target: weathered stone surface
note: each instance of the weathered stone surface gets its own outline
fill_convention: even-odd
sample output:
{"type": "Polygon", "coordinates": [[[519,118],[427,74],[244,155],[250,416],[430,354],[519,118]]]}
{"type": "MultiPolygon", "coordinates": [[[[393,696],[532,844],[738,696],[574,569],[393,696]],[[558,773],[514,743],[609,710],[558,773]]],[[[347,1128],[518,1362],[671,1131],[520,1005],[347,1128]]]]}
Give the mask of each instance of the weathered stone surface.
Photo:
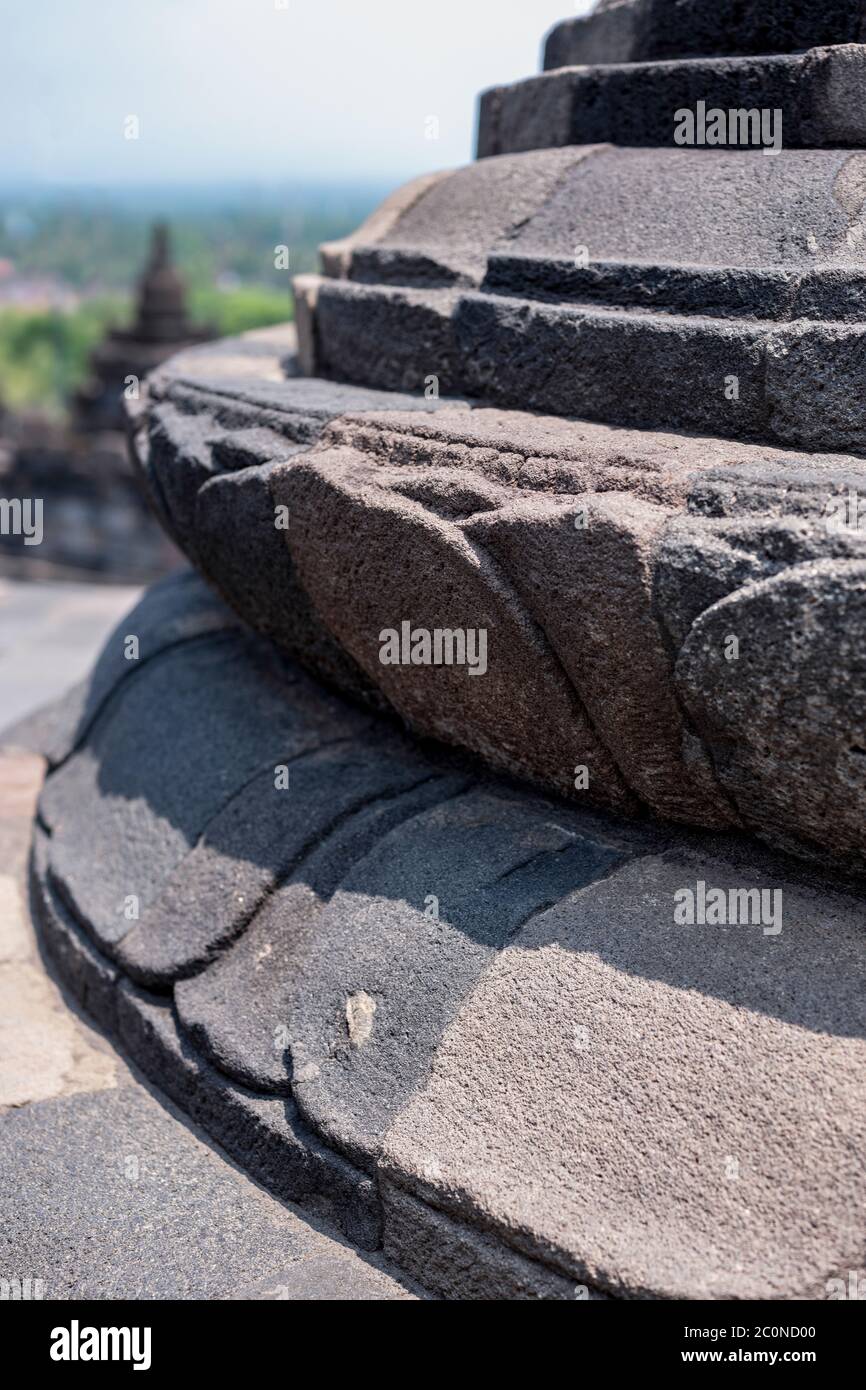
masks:
{"type": "Polygon", "coordinates": [[[129,1084],[111,1092],[37,1105],[0,1117],[0,1152],[7,1178],[1,1197],[0,1254],[6,1278],[40,1279],[45,1299],[334,1299],[338,1279],[345,1298],[398,1299],[416,1296],[382,1268],[379,1259],[364,1258],[345,1243],[310,1225],[227,1163],[141,1085],[129,1084]]]}
{"type": "Polygon", "coordinates": [[[388,245],[358,246],[340,265],[340,277],[317,280],[308,356],[310,369],[377,388],[399,385],[419,392],[437,389],[501,404],[646,427],[673,427],[822,448],[863,448],[866,435],[859,405],[862,374],[860,329],[866,293],[862,266],[864,157],[861,152],[785,148],[771,159],[758,150],[614,149],[601,145],[494,157],[442,179],[394,223],[388,245]],[[502,188],[524,181],[532,191],[525,218],[510,225],[478,224],[470,255],[453,236],[453,221],[472,198],[483,204],[493,173],[502,188]],[[689,208],[688,215],[671,222],[671,199],[689,208]]]}
{"type": "Polygon", "coordinates": [[[480,980],[440,1045],[428,1081],[399,1115],[385,1141],[385,1170],[445,1211],[502,1232],[510,1247],[545,1258],[563,1275],[616,1295],[700,1298],[823,1296],[826,1278],[860,1259],[860,1237],[850,1220],[862,1178],[864,1035],[862,905],[778,880],[763,864],[677,856],[631,863],[529,922],[480,980]],[[767,937],[758,926],[677,926],[673,894],[700,881],[719,887],[782,890],[783,930],[767,937]]]}
{"type": "MultiPolygon", "coordinates": [[[[239,466],[211,480],[198,495],[196,537],[210,555],[209,568],[239,611],[332,683],[369,704],[395,708],[413,728],[475,751],[493,765],[584,800],[698,824],[737,824],[753,794],[749,778],[737,790],[714,771],[715,725],[698,723],[672,671],[692,626],[706,610],[744,585],[809,561],[866,559],[858,516],[835,526],[832,515],[866,489],[863,461],[852,455],[802,455],[714,438],[632,430],[443,402],[436,412],[394,411],[341,415],[324,426],[317,443],[270,464],[248,462],[269,446],[244,423],[237,431],[215,424],[218,456],[239,466]],[[471,678],[466,667],[384,666],[380,634],[405,622],[426,630],[485,629],[488,636],[488,674],[471,678]],[[290,519],[285,532],[270,526],[271,512],[281,507],[290,519]],[[589,771],[589,787],[576,784],[580,767],[589,771]],[[394,566],[394,556],[409,553],[413,563],[394,566]]],[[[834,821],[826,817],[821,833],[804,809],[801,838],[791,833],[800,805],[788,802],[782,822],[769,812],[779,799],[760,796],[767,818],[748,816],[746,822],[770,842],[802,853],[835,852],[834,821]]],[[[808,747],[798,753],[803,777],[841,795],[852,825],[863,812],[861,794],[808,747]]],[[[473,369],[483,374],[489,351],[491,390],[502,388],[507,370],[484,331],[473,369]]],[[[541,330],[523,324],[518,339],[529,356],[515,358],[514,387],[526,381],[541,330]]],[[[836,706],[835,727],[860,746],[853,705],[836,706]]],[[[678,370],[686,409],[693,410],[694,369],[685,354],[678,370]]],[[[499,296],[476,296],[481,316],[511,302],[499,296]]],[[[857,867],[849,832],[838,841],[843,863],[857,867]]],[[[650,352],[642,386],[665,375],[650,352]]],[[[809,724],[812,695],[803,689],[797,723],[809,724]]],[[[601,361],[578,334],[575,341],[595,372],[601,361]]],[[[787,635],[780,629],[768,643],[781,661],[787,635]]],[[[564,365],[547,374],[547,391],[568,378],[564,365]]],[[[538,305],[535,312],[582,316],[586,311],[538,305]]],[[[723,402],[733,424],[745,402],[723,402]]],[[[597,399],[610,400],[610,385],[598,378],[597,399]]],[[[666,316],[643,315],[645,334],[666,316]]],[[[606,311],[612,333],[623,331],[615,313],[606,311]]],[[[726,342],[729,324],[712,329],[726,342]]],[[[737,705],[746,721],[752,706],[737,705]]]]}
{"type": "Polygon", "coordinates": [[[478,285],[483,278],[489,250],[505,246],[547,201],[564,176],[594,152],[589,148],[547,151],[530,161],[509,157],[460,169],[437,177],[402,209],[386,228],[361,228],[352,240],[351,256],[330,270],[327,250],[323,258],[325,273],[359,282],[437,287],[478,285]]]}
{"type": "Polygon", "coordinates": [[[765,580],[750,582],[703,613],[691,629],[678,660],[677,686],[709,749],[718,775],[749,826],[773,824],[773,842],[796,853],[821,856],[831,838],[836,861],[859,872],[866,870],[863,799],[866,788],[866,678],[861,655],[866,634],[866,562],[823,560],[794,566],[765,580]],[[730,658],[730,637],[738,641],[737,655],[730,658]]]}
{"type": "Polygon", "coordinates": [[[764,0],[746,5],[737,0],[662,0],[599,0],[591,14],[561,21],[547,36],[543,60],[545,70],[581,64],[620,63],[704,55],[786,53],[824,45],[862,42],[866,36],[866,11],[861,0],[764,0]]]}
{"type": "MultiPolygon", "coordinates": [[[[128,686],[128,698],[117,700],[98,719],[87,744],[62,767],[46,787],[40,804],[41,816],[54,837],[51,871],[65,901],[109,954],[156,901],[168,879],[204,831],[244,785],[260,773],[274,779],[274,768],[363,727],[363,717],[326,702],[312,707],[300,688],[297,703],[289,695],[290,684],[304,678],[288,674],[269,658],[267,649],[238,634],[206,639],[189,649],[177,648],[148,664],[128,686]],[[83,820],[76,811],[84,802],[93,805],[93,817],[83,820]],[[253,703],[258,713],[255,722],[248,718],[253,703]],[[202,686],[208,688],[208,700],[201,701],[202,686]]],[[[220,823],[230,829],[230,815],[220,823]]]]}
{"type": "MultiPolygon", "coordinates": [[[[250,917],[250,924],[235,945],[217,958],[206,971],[178,981],[174,993],[178,1017],[187,1035],[225,1074],[254,1089],[276,1093],[287,1093],[291,1084],[290,1004],[296,995],[314,934],[321,929],[321,912],[351,866],[394,827],[462,791],[469,780],[457,774],[432,775],[428,766],[423,780],[401,792],[396,771],[390,775],[396,790],[389,796],[382,795],[337,827],[291,876],[287,876],[250,917]]],[[[198,886],[197,911],[202,919],[220,908],[212,871],[198,886]]],[[[190,914],[178,914],[173,924],[180,951],[189,956],[190,914]]],[[[141,954],[149,971],[155,969],[152,937],[140,938],[141,954]]],[[[393,753],[383,744],[376,748],[384,783],[393,753]]],[[[188,869],[182,868],[179,878],[186,887],[188,869]]]]}
{"type": "MultiPolygon", "coordinates": [[[[525,257],[578,269],[576,248],[586,247],[588,270],[611,265],[619,277],[630,268],[634,278],[631,295],[622,301],[639,305],[646,302],[648,276],[680,270],[685,278],[710,269],[741,275],[750,292],[766,272],[787,272],[790,297],[801,277],[812,278],[816,272],[862,272],[863,183],[866,157],[862,151],[783,149],[771,158],[754,149],[628,148],[599,147],[587,152],[587,157],[566,167],[548,196],[505,246],[490,247],[490,258],[525,257]],[[672,218],[671,204],[682,211],[672,218]]],[[[692,312],[705,313],[709,307],[700,294],[689,307],[692,312]]],[[[509,157],[531,167],[537,154],[509,157]]],[[[751,294],[744,296],[744,311],[755,307],[751,294]]],[[[697,285],[706,294],[706,280],[697,285]]],[[[826,317],[837,317],[837,307],[826,317]]]]}
{"type": "MultiPolygon", "coordinates": [[[[245,783],[209,821],[191,852],[179,863],[143,917],[126,935],[117,953],[131,976],[150,987],[161,986],[198,971],[243,932],[259,907],[277,885],[297,872],[315,894],[320,883],[306,861],[340,829],[359,854],[364,842],[355,819],[380,803],[388,804],[436,780],[424,758],[412,755],[396,741],[378,737],[369,728],[363,738],[356,729],[354,738],[345,737],[321,749],[296,757],[287,765],[288,786],[276,786],[274,766],[245,783]]],[[[271,1045],[275,1018],[263,1045],[271,1045]]]]}
{"type": "Polygon", "coordinates": [[[626,807],[632,801],[613,760],[591,728],[543,635],[525,612],[506,577],[447,514],[454,502],[467,515],[486,505],[470,477],[465,478],[465,496],[455,499],[454,477],[389,469],[337,449],[299,459],[290,470],[276,470],[271,486],[295,517],[288,541],[297,571],[321,618],[397,710],[419,731],[464,745],[496,766],[564,790],[573,786],[575,764],[588,765],[596,801],[626,807]],[[485,669],[461,664],[422,667],[382,663],[382,632],[401,631],[405,621],[416,629],[485,632],[485,669]],[[393,556],[404,548],[412,549],[412,568],[394,567],[393,556]],[[538,709],[545,708],[544,728],[538,725],[538,709]],[[363,564],[364,582],[357,582],[358,564],[363,564]],[[446,500],[440,509],[434,491],[446,500]]]}
{"type": "Polygon", "coordinates": [[[483,1232],[454,1220],[385,1181],[382,1186],[384,1216],[383,1245],[386,1252],[401,1268],[419,1278],[424,1273],[427,1288],[450,1300],[597,1300],[600,1295],[522,1256],[483,1232]]]}
{"type": "Polygon", "coordinates": [[[382,1138],[434,1061],[441,1036],[461,1002],[495,955],[526,921],[566,891],[609,873],[624,857],[617,848],[581,835],[551,812],[512,798],[483,790],[467,794],[421,814],[391,832],[345,878],[323,914],[287,1003],[294,1096],[310,1124],[360,1165],[374,1164],[382,1138]],[[360,1001],[365,1026],[353,1026],[352,1001],[360,1001]]]}
{"type": "Polygon", "coordinates": [[[706,102],[706,110],[769,110],[783,113],[776,129],[787,148],[834,148],[862,146],[866,141],[866,125],[858,95],[866,75],[866,45],[849,44],[812,49],[806,53],[748,57],[721,57],[560,68],[505,87],[492,88],[481,96],[477,155],[481,158],[543,148],[610,142],[622,146],[669,146],[675,144],[676,111],[696,110],[698,102],[706,102]]]}
{"type": "Polygon", "coordinates": [[[37,748],[53,767],[67,759],[86,735],[100,711],[121,681],[134,677],[151,659],[181,643],[198,640],[211,634],[235,631],[238,626],[236,615],[223,605],[193,571],[182,571],[153,584],[142,601],[134,606],[106,641],[90,676],[47,710],[41,710],[5,735],[8,740],[37,748]],[[136,638],[139,652],[133,660],[127,638],[136,638]]]}
{"type": "MultiPolygon", "coordinates": [[[[864,1054],[862,901],[736,841],[676,843],[493,784],[476,784],[427,754],[425,778],[409,775],[422,754],[396,753],[388,734],[306,756],[292,814],[316,842],[329,805],[335,831],[225,939],[217,957],[199,947],[224,919],[227,878],[205,835],[174,872],[179,910],[164,941],[137,926],[140,962],[170,947],[198,970],[159,999],[125,981],[127,935],[112,965],[92,943],[101,934],[85,914],[103,909],[99,884],[76,902],[90,941],[52,888],[52,860],[70,838],[69,818],[98,827],[116,753],[100,729],[146,682],[124,682],[77,757],[102,740],[101,782],[83,786],[75,806],[37,835],[33,895],[47,943],[66,981],[117,1035],[142,1068],[262,1182],[336,1221],[360,1244],[387,1250],[446,1297],[823,1297],[827,1277],[856,1265],[859,1235],[849,1217],[861,1202],[864,1054]],[[678,925],[677,893],[701,884],[735,891],[739,925],[678,925]],[[217,872],[198,875],[209,857],[217,872]]],[[[251,861],[267,858],[255,846],[283,847],[282,874],[293,852],[284,817],[248,780],[250,801],[226,842],[259,817],[246,842],[251,861]]],[[[256,670],[260,691],[246,699],[249,726],[259,736],[270,717],[267,671],[256,670]]],[[[162,761],[185,774],[186,725],[171,719],[162,761]]],[[[142,880],[162,881],[164,852],[146,837],[136,846],[142,880]]],[[[213,765],[222,764],[238,726],[210,715],[213,765]]],[[[255,658],[219,638],[216,645],[237,686],[255,658]]],[[[179,662],[198,674],[199,643],[153,661],[149,678],[179,662]]],[[[308,687],[301,679],[280,688],[304,722],[308,687]]],[[[228,689],[212,676],[208,688],[225,708],[234,709],[228,689]]],[[[797,576],[789,567],[755,589],[797,576]]],[[[320,723],[334,719],[327,696],[320,723]]],[[[74,759],[48,779],[60,783],[74,759]]]]}
{"type": "Polygon", "coordinates": [[[671,679],[671,660],[653,608],[653,583],[657,548],[671,519],[671,510],[623,493],[582,493],[576,513],[575,500],[524,493],[509,504],[467,522],[466,531],[499,561],[513,581],[526,607],[546,634],[589,715],[593,727],[615,759],[629,787],[658,815],[692,824],[731,825],[737,818],[720,794],[708,760],[688,766],[683,759],[684,726],[671,679]]]}
{"type": "MultiPolygon", "coordinates": [[[[268,483],[271,468],[286,454],[273,449],[267,462],[210,478],[196,494],[189,530],[201,566],[214,585],[254,627],[304,659],[319,676],[376,704],[375,691],[346,651],[337,644],[315,616],[305,589],[298,583],[285,542],[276,525],[277,512],[268,483]]],[[[287,452],[289,456],[300,451],[300,446],[287,452]]]]}
{"type": "Polygon", "coordinates": [[[111,659],[86,711],[77,705],[41,803],[32,890],[48,945],[73,988],[113,1029],[147,1072],[274,1191],[323,1211],[368,1247],[382,1244],[447,1297],[817,1298],[837,1272],[860,1267],[866,1041],[862,883],[866,813],[866,548],[858,498],[866,490],[862,249],[866,187],[862,5],[673,6],[633,0],[556,31],[549,53],[583,43],[620,61],[558,68],[482,98],[478,164],[410,184],[296,284],[298,339],[284,327],[183,355],[157,372],[131,418],[135,461],[163,523],[255,635],[233,625],[193,587],[189,623],[168,604],[150,629],[152,656],[132,677],[111,659]],[[675,111],[698,105],[782,112],[782,152],[673,148],[675,111]],[[466,756],[562,795],[554,801],[494,780],[466,756]],[[371,705],[453,748],[411,746],[371,705]],[[352,708],[310,686],[286,653],[355,699],[352,708]],[[809,871],[756,848],[741,829],[813,861],[809,871]],[[659,818],[712,829],[713,836],[662,829],[659,818]],[[714,48],[725,30],[738,57],[714,48]]]}

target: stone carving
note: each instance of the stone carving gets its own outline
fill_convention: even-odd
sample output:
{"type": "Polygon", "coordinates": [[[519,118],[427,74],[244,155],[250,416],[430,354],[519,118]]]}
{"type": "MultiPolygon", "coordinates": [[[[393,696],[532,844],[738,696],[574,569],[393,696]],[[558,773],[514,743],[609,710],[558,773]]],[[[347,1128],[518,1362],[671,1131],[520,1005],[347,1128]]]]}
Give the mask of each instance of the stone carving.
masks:
{"type": "Polygon", "coordinates": [[[825,1297],[829,1278],[860,1267],[863,1139],[863,873],[866,869],[866,463],[861,3],[728,4],[621,0],[553,30],[543,75],[482,98],[478,162],[407,186],[352,236],[322,249],[322,273],[296,282],[297,325],[184,352],[155,372],[129,420],[135,464],[164,525],[228,608],[190,575],[155,590],[126,622],[142,634],[142,662],[131,672],[111,638],[90,685],[35,731],[51,759],[35,844],[34,889],[47,941],[65,977],[148,1071],[257,1175],[286,1197],[312,1203],[446,1297],[825,1297]],[[782,111],[782,151],[677,147],[674,106],[695,101],[782,111]]]}

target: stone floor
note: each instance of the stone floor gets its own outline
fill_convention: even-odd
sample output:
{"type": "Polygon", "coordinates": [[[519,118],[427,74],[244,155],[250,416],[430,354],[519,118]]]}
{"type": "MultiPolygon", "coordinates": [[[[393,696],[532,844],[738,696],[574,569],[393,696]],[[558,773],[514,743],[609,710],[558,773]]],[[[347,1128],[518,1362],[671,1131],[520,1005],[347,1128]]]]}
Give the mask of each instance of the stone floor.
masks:
{"type": "MultiPolygon", "coordinates": [[[[5,1178],[0,1195],[0,1298],[19,1280],[40,1280],[45,1299],[112,1298],[387,1300],[419,1296],[373,1256],[359,1254],[346,1241],[267,1194],[141,1079],[62,994],[39,953],[26,907],[25,874],[33,811],[44,772],[40,757],[0,746],[0,1160],[5,1178]]],[[[134,591],[64,586],[4,584],[0,590],[0,726],[56,695],[85,670],[105,632],[134,600],[134,591]]]]}
{"type": "Polygon", "coordinates": [[[106,636],[123,614],[132,607],[141,591],[134,587],[40,582],[20,582],[0,578],[0,731],[28,713],[56,698],[88,672],[106,636]]]}

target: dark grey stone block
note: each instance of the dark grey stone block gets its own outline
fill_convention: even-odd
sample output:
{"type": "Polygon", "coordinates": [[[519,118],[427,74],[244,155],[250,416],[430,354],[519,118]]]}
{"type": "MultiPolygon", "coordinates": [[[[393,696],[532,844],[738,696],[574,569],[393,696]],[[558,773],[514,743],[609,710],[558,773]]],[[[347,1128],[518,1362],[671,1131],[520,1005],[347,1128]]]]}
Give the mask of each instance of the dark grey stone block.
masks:
{"type": "Polygon", "coordinates": [[[86,745],[46,785],[40,803],[42,817],[52,834],[51,876],[69,907],[108,952],[147,912],[182,859],[189,853],[205,828],[248,781],[328,742],[358,729],[361,717],[327,702],[314,708],[288,698],[292,679],[256,639],[227,634],[174,650],[145,666],[125,688],[129,694],[103,710],[86,745]],[[83,820],[77,810],[83,803],[92,806],[92,817],[83,820]]]}
{"type": "Polygon", "coordinates": [[[317,881],[308,877],[306,862],[341,827],[372,804],[393,799],[434,777],[429,765],[367,729],[365,737],[346,738],[320,750],[294,758],[288,766],[289,787],[276,787],[273,766],[239,787],[238,792],[210,819],[192,851],[180,861],[140,921],[134,925],[116,949],[124,967],[141,984],[165,988],[171,981],[198,972],[241,934],[277,885],[297,871],[316,892],[317,881]]]}
{"type": "MultiPolygon", "coordinates": [[[[258,906],[241,938],[201,973],[177,983],[174,994],[180,1024],[197,1047],[227,1075],[261,1092],[286,1093],[291,1091],[291,1002],[304,978],[305,963],[325,905],[346,873],[391,829],[463,790],[469,780],[455,775],[432,776],[429,769],[415,768],[413,787],[411,769],[403,763],[410,789],[399,791],[399,768],[391,773],[392,793],[380,791],[394,753],[376,752],[382,763],[379,795],[324,837],[298,871],[258,906]]],[[[199,910],[202,916],[220,911],[220,900],[212,878],[200,887],[199,910]]],[[[177,916],[176,934],[185,940],[188,931],[189,913],[177,916]]],[[[144,944],[152,960],[151,941],[144,944]]]]}
{"type": "Polygon", "coordinates": [[[293,1091],[302,1112],[321,1134],[360,1165],[370,1166],[388,1129],[433,1064],[444,1031],[493,958],[531,917],[563,894],[610,872],[623,858],[620,850],[572,831],[551,812],[494,792],[476,791],[429,810],[391,831],[346,877],[323,912],[287,1003],[293,1091]]]}
{"type": "MultiPolygon", "coordinates": [[[[481,94],[477,153],[478,159],[536,149],[607,142],[622,146],[674,146],[677,111],[696,111],[700,101],[706,110],[782,112],[776,126],[781,148],[818,148],[861,147],[866,141],[866,122],[859,97],[866,72],[866,47],[860,43],[810,49],[807,53],[742,57],[689,58],[680,60],[562,68],[481,94]]],[[[722,144],[770,143],[751,136],[729,136],[722,144]]]]}
{"type": "Polygon", "coordinates": [[[254,1177],[280,1198],[298,1203],[338,1227],[362,1249],[377,1249],[381,1244],[380,1205],[375,1183],[325,1146],[300,1122],[292,1100],[260,1096],[231,1084],[190,1048],[179,1034],[169,1005],[126,984],[118,993],[118,1034],[145,1073],[226,1149],[254,1177]]]}
{"type": "Polygon", "coordinates": [[[862,42],[866,36],[866,11],[861,0],[766,0],[745,4],[738,0],[632,0],[599,0],[591,14],[561,21],[547,35],[543,59],[545,70],[575,65],[635,62],[645,60],[706,55],[787,53],[823,45],[862,42]]]}

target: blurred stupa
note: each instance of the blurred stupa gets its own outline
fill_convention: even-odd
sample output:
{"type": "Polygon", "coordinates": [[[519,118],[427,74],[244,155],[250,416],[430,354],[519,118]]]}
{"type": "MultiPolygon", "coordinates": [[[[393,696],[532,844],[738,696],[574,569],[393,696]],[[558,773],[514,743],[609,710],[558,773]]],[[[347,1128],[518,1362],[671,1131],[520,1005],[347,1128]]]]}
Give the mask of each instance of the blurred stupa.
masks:
{"type": "Polygon", "coordinates": [[[76,428],[84,432],[124,430],[123,400],[125,391],[134,390],[146,375],[181,348],[210,339],[214,333],[208,326],[194,324],[187,314],[185,283],[172,263],[169,233],[166,223],[153,226],[149,259],[138,284],[135,319],[129,328],[111,329],[90,357],[90,381],[75,395],[74,407],[76,428]]]}

